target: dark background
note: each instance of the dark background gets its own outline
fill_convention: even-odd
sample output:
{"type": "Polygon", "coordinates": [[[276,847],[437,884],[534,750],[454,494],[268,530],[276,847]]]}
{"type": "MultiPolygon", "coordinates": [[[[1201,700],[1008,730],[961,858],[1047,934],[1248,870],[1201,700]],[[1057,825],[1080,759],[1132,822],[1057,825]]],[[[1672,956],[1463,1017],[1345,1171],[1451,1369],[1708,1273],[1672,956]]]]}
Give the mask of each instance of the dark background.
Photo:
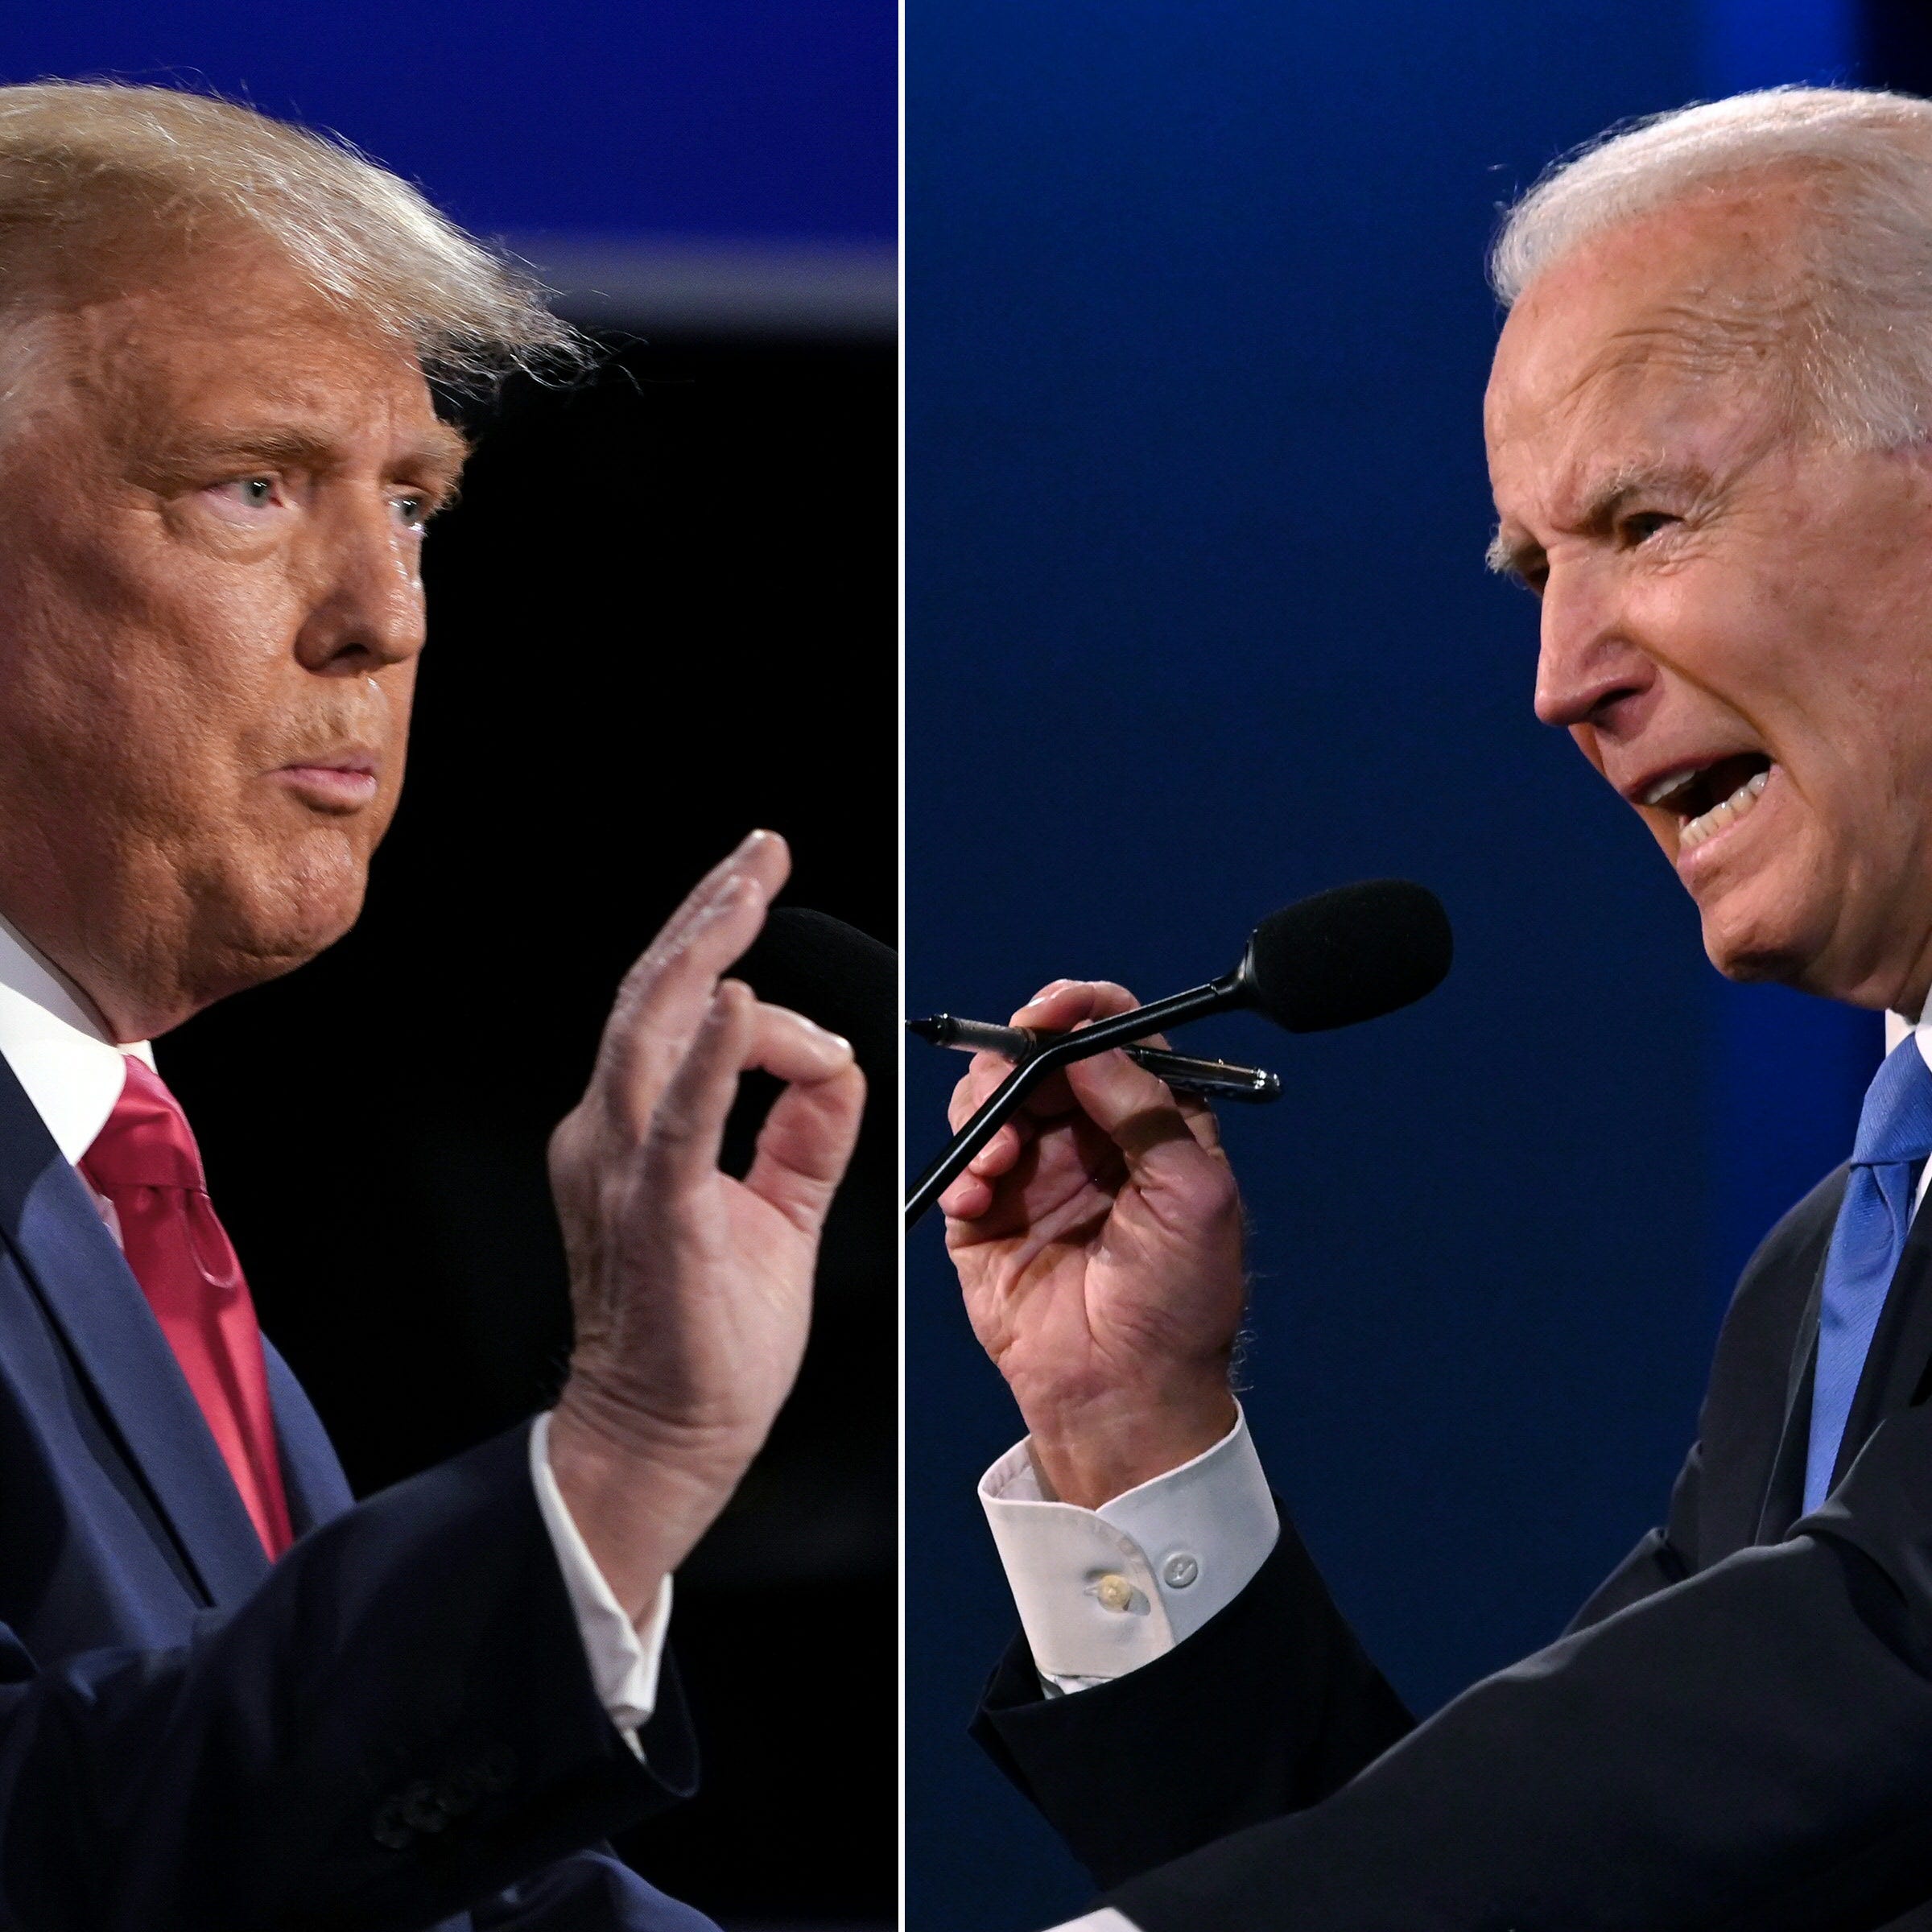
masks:
{"type": "MultiPolygon", "coordinates": [[[[832,912],[890,943],[895,928],[893,359],[890,346],[656,341],[615,352],[599,379],[571,394],[518,391],[482,442],[459,506],[432,534],[427,568],[432,620],[406,797],[353,935],[289,980],[210,1010],[160,1045],[159,1062],[197,1126],[215,1195],[249,1271],[264,1325],[305,1381],[363,1493],[511,1425],[555,1397],[568,1344],[567,1293],[543,1171],[547,1132],[580,1092],[616,982],[692,881],[754,824],[784,830],[799,857],[786,900],[832,912]]],[[[818,1014],[860,1046],[874,1093],[867,1141],[824,1257],[812,1344],[798,1392],[732,1509],[679,1575],[672,1647],[687,1674],[707,1771],[702,1794],[623,1847],[656,1883],[727,1917],[885,1918],[895,1868],[896,1065],[888,975],[869,1012],[842,1001],[818,1014]],[[848,1680],[853,1656],[880,1660],[871,1677],[848,1680]]],[[[767,997],[786,997],[783,963],[751,979],[767,997]]]]}
{"type": "MultiPolygon", "coordinates": [[[[997,1018],[1055,974],[1115,976],[1152,997],[1225,970],[1261,913],[1349,877],[1413,875],[1440,891],[1459,935],[1455,971],[1428,1002],[1362,1030],[1292,1040],[1254,1021],[1204,1022],[1187,1040],[1282,1072],[1283,1103],[1223,1116],[1253,1222],[1249,1412],[1265,1461],[1368,1647],[1421,1710],[1549,1639],[1659,1513],[1687,1444],[1717,1320],[1739,1264],[1777,1212],[1844,1154],[1879,1040],[1874,1018],[1719,979],[1703,961],[1694,911],[1642,828],[1563,738],[1534,722],[1534,606],[1480,566],[1491,527],[1479,406],[1499,316],[1481,272],[1499,208],[1563,152],[1623,118],[1761,84],[1863,76],[1932,87],[1917,9],[1872,19],[1817,0],[1726,0],[1619,10],[1567,0],[1196,0],[924,1],[908,23],[908,1003],[997,1018]]],[[[1081,1908],[1087,1882],[961,1732],[1013,1615],[972,1489],[1019,1426],[966,1327],[935,1220],[914,1232],[908,1253],[909,1923],[920,1932],[1020,1932],[1081,1908]]],[[[909,1165],[937,1146],[956,1059],[915,1046],[908,1068],[909,1165]]]]}
{"type": "MultiPolygon", "coordinates": [[[[431,533],[427,564],[431,619],[407,790],[357,931],[308,969],[205,1014],[160,1046],[160,1064],[188,1106],[268,1331],[313,1393],[359,1492],[375,1488],[518,1422],[555,1393],[568,1346],[568,1302],[543,1168],[547,1132],[580,1092],[617,980],[693,880],[754,824],[783,830],[798,860],[788,901],[832,912],[890,943],[896,939],[895,356],[889,312],[894,210],[894,20],[882,3],[378,6],[335,2],[279,10],[83,4],[0,33],[0,80],[97,75],[202,84],[345,134],[478,231],[573,263],[561,306],[605,325],[598,372],[566,387],[516,384],[489,410],[461,502],[431,533]]],[[[696,1709],[707,1775],[703,1794],[621,1847],[658,1883],[737,1926],[881,1925],[893,1914],[896,1872],[896,1062],[886,980],[865,1011],[824,1011],[869,1060],[875,1096],[863,1149],[826,1249],[813,1341],[799,1388],[739,1498],[679,1577],[672,1640],[696,1709]]],[[[782,959],[751,976],[778,997],[796,985],[782,959]]]]}

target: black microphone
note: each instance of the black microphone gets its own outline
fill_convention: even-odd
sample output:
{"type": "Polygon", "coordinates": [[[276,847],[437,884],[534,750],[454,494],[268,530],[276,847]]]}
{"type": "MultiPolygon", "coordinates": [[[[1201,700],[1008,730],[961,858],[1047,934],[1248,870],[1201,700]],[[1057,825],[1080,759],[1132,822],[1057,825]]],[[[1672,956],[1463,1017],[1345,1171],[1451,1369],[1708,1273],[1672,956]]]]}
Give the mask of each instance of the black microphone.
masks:
{"type": "MultiPolygon", "coordinates": [[[[868,1251],[857,1275],[871,1280],[893,1265],[893,1257],[869,1252],[883,1235],[885,1212],[902,1179],[898,1133],[899,974],[897,952],[864,931],[814,908],[780,906],[770,909],[761,933],[730,970],[764,1001],[789,1008],[848,1039],[868,1082],[869,1097],[859,1143],[826,1231],[826,1247],[863,1245],[868,1251]]],[[[753,1158],[757,1134],[780,1087],[770,1076],[755,1071],[746,1075],[727,1125],[720,1163],[726,1172],[742,1178],[753,1158]]]]}
{"type": "Polygon", "coordinates": [[[1452,937],[1447,915],[1436,896],[1414,881],[1379,879],[1335,888],[1271,914],[1254,929],[1240,964],[1216,980],[1068,1033],[1017,1067],[913,1185],[906,1203],[906,1225],[913,1225],[1030,1093],[1051,1073],[1073,1062],[1212,1013],[1249,1007],[1293,1033],[1323,1030],[1373,1019],[1418,1001],[1439,985],[1451,964],[1452,937]]]}
{"type": "Polygon", "coordinates": [[[792,1009],[851,1041],[858,1060],[883,1093],[890,1090],[898,1058],[898,964],[896,951],[850,924],[815,909],[781,905],[770,909],[762,931],[731,971],[752,985],[759,998],[792,1009]]]}

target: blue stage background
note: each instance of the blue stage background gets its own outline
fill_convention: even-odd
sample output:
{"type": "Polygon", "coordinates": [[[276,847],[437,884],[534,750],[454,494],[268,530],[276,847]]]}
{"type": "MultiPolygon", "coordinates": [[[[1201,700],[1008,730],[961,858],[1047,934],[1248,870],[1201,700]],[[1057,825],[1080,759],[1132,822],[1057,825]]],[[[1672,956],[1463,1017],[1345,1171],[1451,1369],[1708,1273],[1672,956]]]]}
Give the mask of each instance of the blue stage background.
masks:
{"type": "Polygon", "coordinates": [[[274,114],[341,130],[396,171],[422,182],[454,217],[477,231],[890,241],[896,231],[894,9],[880,0],[585,0],[566,8],[530,0],[420,0],[406,7],[364,0],[308,0],[280,7],[237,7],[229,0],[181,0],[162,10],[135,0],[85,0],[68,7],[14,12],[0,36],[0,79],[15,83],[50,75],[209,86],[274,114]]]}
{"type": "MultiPolygon", "coordinates": [[[[1694,912],[1635,818],[1530,710],[1535,609],[1480,567],[1490,525],[1478,407],[1498,317],[1480,272],[1498,208],[1560,153],[1618,120],[1751,85],[1855,75],[1859,41],[1847,7],[1741,0],[1622,14],[1568,0],[1302,0],[923,2],[908,20],[908,971],[910,1007],[997,1016],[1058,973],[1116,976],[1153,997],[1224,970],[1261,912],[1331,882],[1396,873],[1438,888],[1459,933],[1455,972],[1426,1004],[1363,1030],[1293,1042],[1255,1022],[1202,1026],[1189,1040],[1281,1068],[1288,1099],[1226,1120],[1254,1224],[1250,1414],[1268,1465],[1368,1645],[1420,1709],[1554,1636],[1587,1591],[1657,1515],[1688,1442],[1715,1325],[1736,1269],[1777,1212],[1843,1155],[1877,1045],[1876,1022],[1778,992],[1729,988],[1703,962],[1694,912]]],[[[908,1290],[909,1925],[919,1932],[1021,1932],[1080,1906],[1084,1879],[960,1733],[981,1676],[1009,1635],[1011,1613],[972,1492],[979,1471],[1018,1434],[1001,1385],[970,1340],[934,1222],[911,1238],[908,1290]]],[[[915,1047],[907,1082],[912,1164],[937,1143],[955,1059],[915,1047]]]]}

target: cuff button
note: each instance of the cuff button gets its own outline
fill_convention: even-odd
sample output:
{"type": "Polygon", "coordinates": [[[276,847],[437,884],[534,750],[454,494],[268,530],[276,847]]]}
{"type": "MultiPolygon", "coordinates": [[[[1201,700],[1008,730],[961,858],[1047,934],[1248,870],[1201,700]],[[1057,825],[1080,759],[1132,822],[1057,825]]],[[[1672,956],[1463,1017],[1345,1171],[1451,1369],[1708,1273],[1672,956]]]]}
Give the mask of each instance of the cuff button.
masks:
{"type": "Polygon", "coordinates": [[[1179,1554],[1169,1558],[1163,1568],[1162,1575],[1165,1583],[1176,1590],[1188,1588],[1198,1579],[1200,1568],[1199,1560],[1191,1554],[1179,1554]]]}
{"type": "Polygon", "coordinates": [[[1100,1576],[1094,1587],[1095,1596],[1103,1608],[1111,1612],[1121,1612],[1130,1608],[1134,1596],[1133,1587],[1128,1579],[1117,1573],[1110,1573],[1100,1576]]]}

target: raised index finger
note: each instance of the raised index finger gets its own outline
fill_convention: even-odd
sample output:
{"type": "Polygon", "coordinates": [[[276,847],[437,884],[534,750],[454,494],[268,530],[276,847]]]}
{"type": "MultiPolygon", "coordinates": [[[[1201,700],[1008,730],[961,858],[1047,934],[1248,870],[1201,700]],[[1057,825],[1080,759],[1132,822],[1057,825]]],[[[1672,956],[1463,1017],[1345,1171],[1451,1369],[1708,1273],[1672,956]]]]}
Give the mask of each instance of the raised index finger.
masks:
{"type": "Polygon", "coordinates": [[[629,1113],[640,1131],[669,1073],[689,1046],[721,975],[747,949],[762,925],[769,902],[790,873],[789,852],[777,833],[756,831],[700,881],[665,924],[621,982],[604,1033],[596,1079],[612,1087],[611,1098],[629,1113]]]}

